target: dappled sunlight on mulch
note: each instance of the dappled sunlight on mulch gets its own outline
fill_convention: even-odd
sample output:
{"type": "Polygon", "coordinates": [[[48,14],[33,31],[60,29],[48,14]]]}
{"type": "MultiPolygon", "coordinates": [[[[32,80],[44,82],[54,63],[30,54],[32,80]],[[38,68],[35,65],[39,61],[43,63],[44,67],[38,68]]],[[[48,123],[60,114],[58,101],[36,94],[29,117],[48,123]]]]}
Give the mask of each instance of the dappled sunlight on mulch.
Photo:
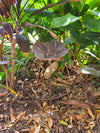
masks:
{"type": "Polygon", "coordinates": [[[72,66],[66,63],[64,67],[60,69],[60,67],[56,72],[56,73],[52,75],[52,79],[51,84],[52,90],[50,90],[50,84],[49,79],[44,79],[43,75],[45,71],[46,67],[48,67],[48,62],[34,60],[29,62],[27,66],[27,67],[30,73],[30,77],[28,77],[26,72],[23,67],[19,70],[19,75],[14,78],[16,78],[15,85],[15,91],[19,93],[24,96],[24,98],[20,97],[17,95],[12,94],[8,91],[1,88],[0,91],[0,132],[3,133],[74,133],[99,133],[100,127],[100,90],[99,86],[97,87],[93,87],[100,82],[99,78],[96,78],[92,76],[88,76],[84,75],[79,72],[79,68],[76,66],[72,66]]]}

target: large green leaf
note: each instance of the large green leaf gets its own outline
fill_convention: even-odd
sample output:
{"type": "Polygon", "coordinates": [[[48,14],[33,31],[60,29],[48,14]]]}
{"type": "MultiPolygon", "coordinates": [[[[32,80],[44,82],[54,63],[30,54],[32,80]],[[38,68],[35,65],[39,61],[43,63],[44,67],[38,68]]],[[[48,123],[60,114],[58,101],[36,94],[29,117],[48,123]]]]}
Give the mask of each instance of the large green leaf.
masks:
{"type": "Polygon", "coordinates": [[[100,32],[96,32],[88,31],[82,35],[84,36],[84,37],[89,40],[96,41],[100,42],[100,32]]]}
{"type": "Polygon", "coordinates": [[[69,30],[80,30],[81,28],[81,23],[78,19],[77,21],[73,23],[68,25],[69,26],[64,27],[64,29],[69,30]]]}
{"type": "Polygon", "coordinates": [[[87,19],[84,23],[83,21],[83,25],[90,30],[96,32],[100,32],[100,19],[96,20],[92,19],[87,19]]]}
{"type": "Polygon", "coordinates": [[[78,20],[80,17],[77,17],[69,13],[69,14],[66,15],[61,17],[56,18],[55,17],[51,23],[51,28],[57,28],[62,26],[66,26],[78,20]]]}
{"type": "Polygon", "coordinates": [[[81,43],[81,39],[79,30],[70,30],[71,35],[73,39],[79,43],[81,43]]]}

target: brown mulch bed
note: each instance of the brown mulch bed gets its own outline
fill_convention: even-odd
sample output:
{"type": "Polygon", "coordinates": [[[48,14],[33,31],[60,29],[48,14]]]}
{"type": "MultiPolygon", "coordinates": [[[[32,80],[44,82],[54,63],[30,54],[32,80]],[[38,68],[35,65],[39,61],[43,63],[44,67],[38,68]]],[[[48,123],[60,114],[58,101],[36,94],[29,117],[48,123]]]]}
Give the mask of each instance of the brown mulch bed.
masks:
{"type": "MultiPolygon", "coordinates": [[[[15,83],[15,91],[19,93],[25,97],[20,97],[20,96],[12,93],[2,88],[0,88],[0,133],[99,133],[100,129],[100,87],[95,87],[100,81],[100,79],[92,76],[88,76],[84,75],[79,72],[79,68],[76,66],[72,66],[66,63],[65,67],[61,69],[59,68],[52,76],[51,86],[52,90],[50,90],[50,83],[49,79],[45,79],[43,75],[45,70],[49,63],[40,61],[34,60],[28,62],[27,67],[30,73],[30,77],[27,76],[27,73],[23,67],[19,70],[19,74],[14,78],[16,78],[15,83]],[[64,76],[59,76],[62,75],[64,76]]],[[[5,82],[2,83],[5,84],[5,82]]]]}

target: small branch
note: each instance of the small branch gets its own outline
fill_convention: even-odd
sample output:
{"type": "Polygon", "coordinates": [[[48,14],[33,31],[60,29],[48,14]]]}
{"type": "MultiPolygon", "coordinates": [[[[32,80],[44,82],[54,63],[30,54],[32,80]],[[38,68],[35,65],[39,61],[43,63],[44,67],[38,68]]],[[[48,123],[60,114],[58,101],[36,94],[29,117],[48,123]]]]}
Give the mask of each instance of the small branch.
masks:
{"type": "Polygon", "coordinates": [[[24,27],[28,27],[32,26],[41,28],[49,32],[53,38],[58,39],[58,36],[53,32],[49,29],[39,25],[32,24],[29,22],[25,24],[24,23],[24,27]]]}

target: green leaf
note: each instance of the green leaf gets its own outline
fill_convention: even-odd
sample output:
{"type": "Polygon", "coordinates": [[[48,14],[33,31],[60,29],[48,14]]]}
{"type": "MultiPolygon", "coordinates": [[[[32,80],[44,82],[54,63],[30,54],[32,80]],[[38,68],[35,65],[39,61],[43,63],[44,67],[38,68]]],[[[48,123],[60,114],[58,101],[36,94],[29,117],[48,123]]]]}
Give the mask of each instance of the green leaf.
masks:
{"type": "Polygon", "coordinates": [[[99,0],[86,0],[85,4],[88,4],[91,10],[93,7],[94,7],[97,2],[99,2],[99,0]]]}
{"type": "Polygon", "coordinates": [[[0,81],[4,80],[6,76],[5,73],[6,72],[0,72],[0,81]]]}
{"type": "Polygon", "coordinates": [[[63,125],[68,125],[67,122],[63,121],[64,120],[59,120],[59,123],[63,125]]]}
{"type": "Polygon", "coordinates": [[[14,11],[12,4],[11,7],[11,12],[13,20],[16,19],[17,21],[17,16],[15,10],[14,11]]]}
{"type": "Polygon", "coordinates": [[[78,20],[80,17],[77,17],[69,13],[69,14],[66,15],[61,17],[56,18],[55,17],[51,23],[51,28],[57,28],[62,26],[66,26],[78,20]]]}
{"type": "Polygon", "coordinates": [[[65,45],[73,43],[73,39],[71,38],[67,38],[65,41],[65,45]]]}
{"type": "Polygon", "coordinates": [[[100,19],[96,20],[92,19],[87,19],[84,23],[83,21],[83,25],[88,29],[95,32],[100,32],[100,19]]]}
{"type": "Polygon", "coordinates": [[[61,73],[57,72],[57,74],[60,78],[64,78],[64,75],[61,73]]]}
{"type": "MultiPolygon", "coordinates": [[[[57,16],[54,14],[54,13],[50,11],[44,11],[46,10],[42,11],[35,15],[37,18],[44,17],[51,17],[53,15],[57,16]]],[[[27,15],[28,14],[32,14],[35,10],[36,11],[39,9],[33,8],[29,9],[29,11],[27,7],[24,11],[26,12],[28,10],[27,15]]]]}
{"type": "Polygon", "coordinates": [[[13,93],[14,94],[18,95],[23,98],[24,98],[24,96],[17,92],[16,92],[12,89],[2,84],[0,84],[1,87],[6,89],[13,93]]]}
{"type": "Polygon", "coordinates": [[[89,5],[85,4],[83,7],[81,12],[80,13],[81,16],[85,14],[89,8],[89,5]]]}
{"type": "Polygon", "coordinates": [[[15,59],[15,60],[17,63],[22,65],[25,69],[28,75],[29,78],[30,76],[30,74],[28,69],[24,63],[20,61],[15,59]]]}
{"type": "Polygon", "coordinates": [[[67,55],[65,55],[63,59],[60,63],[60,70],[62,67],[63,69],[67,60],[67,55]]]}
{"type": "Polygon", "coordinates": [[[72,9],[71,7],[70,13],[76,16],[80,15],[79,14],[79,11],[77,7],[73,7],[72,9]]]}
{"type": "Polygon", "coordinates": [[[68,26],[65,27],[67,31],[68,30],[80,30],[81,29],[81,25],[82,25],[80,21],[78,19],[77,21],[73,23],[68,25],[68,26]]]}
{"type": "Polygon", "coordinates": [[[89,40],[96,41],[100,42],[100,32],[96,32],[88,31],[82,35],[84,36],[84,37],[89,40]]]}
{"type": "Polygon", "coordinates": [[[72,36],[72,38],[76,40],[77,42],[81,43],[81,39],[79,30],[70,30],[70,32],[72,36]]]}
{"type": "Polygon", "coordinates": [[[72,65],[74,65],[74,63],[72,59],[68,59],[68,63],[72,65]]]}

